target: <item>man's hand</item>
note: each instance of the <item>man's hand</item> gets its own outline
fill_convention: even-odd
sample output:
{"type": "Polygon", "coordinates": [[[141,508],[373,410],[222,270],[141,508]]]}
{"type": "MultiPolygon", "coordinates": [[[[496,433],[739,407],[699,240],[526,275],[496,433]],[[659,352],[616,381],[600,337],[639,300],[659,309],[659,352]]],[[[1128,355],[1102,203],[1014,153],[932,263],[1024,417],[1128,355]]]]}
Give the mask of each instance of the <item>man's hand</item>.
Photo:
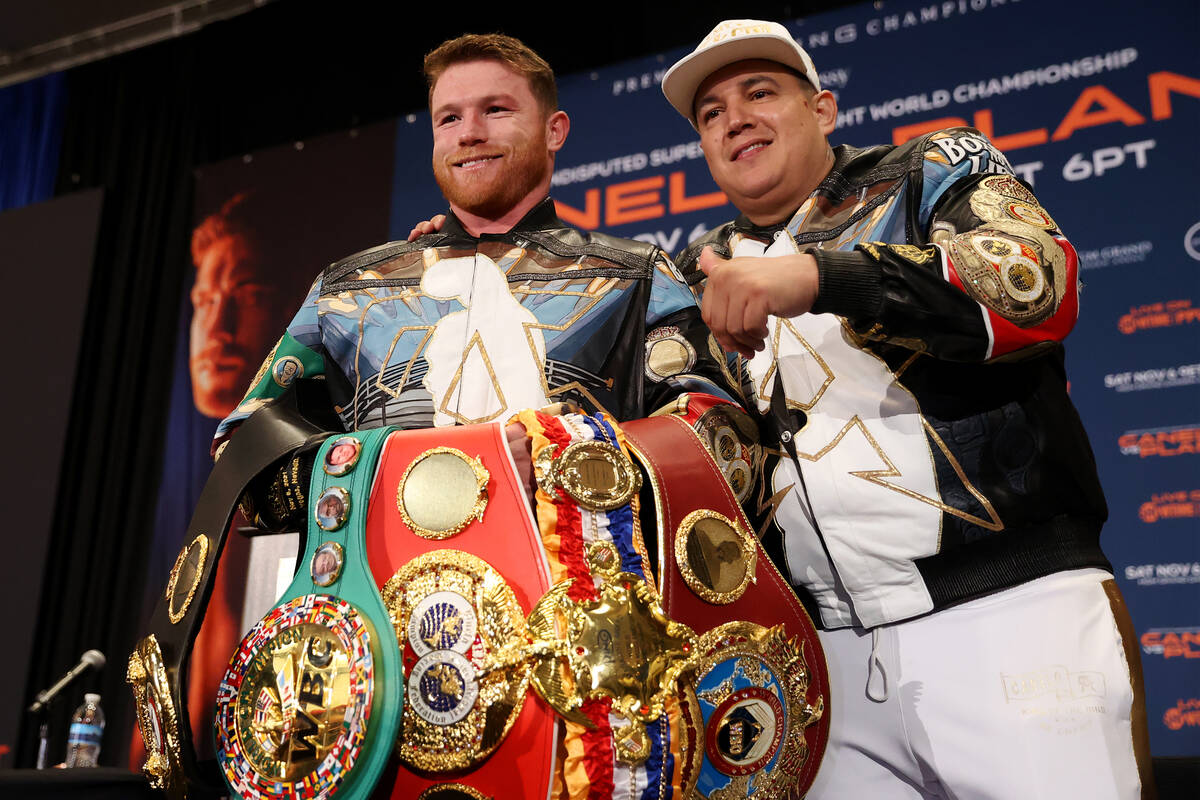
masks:
{"type": "Polygon", "coordinates": [[[521,480],[528,500],[531,506],[534,502],[534,472],[532,462],[532,443],[527,434],[524,426],[518,423],[513,423],[506,426],[505,431],[508,446],[516,468],[517,473],[521,480]]]}
{"type": "Polygon", "coordinates": [[[414,227],[408,236],[407,241],[412,242],[421,236],[437,232],[441,230],[446,220],[446,216],[442,214],[438,214],[430,219],[419,223],[414,227]]]}
{"type": "Polygon", "coordinates": [[[777,257],[747,257],[723,259],[706,246],[700,255],[698,264],[707,277],[701,309],[703,319],[723,348],[749,358],[764,348],[768,336],[767,319],[769,315],[792,317],[809,311],[816,299],[818,288],[818,273],[816,261],[810,254],[799,254],[777,257]]]}

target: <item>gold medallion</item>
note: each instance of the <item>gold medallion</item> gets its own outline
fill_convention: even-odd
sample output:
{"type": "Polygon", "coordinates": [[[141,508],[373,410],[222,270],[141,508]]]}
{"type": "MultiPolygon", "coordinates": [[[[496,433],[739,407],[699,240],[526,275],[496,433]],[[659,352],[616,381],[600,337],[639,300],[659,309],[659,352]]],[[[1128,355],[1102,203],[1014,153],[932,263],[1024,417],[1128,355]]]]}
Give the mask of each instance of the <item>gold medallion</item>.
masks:
{"type": "Polygon", "coordinates": [[[314,512],[317,524],[322,530],[331,531],[341,528],[349,517],[351,504],[351,495],[345,488],[336,486],[330,486],[323,490],[316,501],[314,512]]]}
{"type": "Polygon", "coordinates": [[[362,442],[354,436],[342,436],[335,440],[326,452],[323,465],[323,471],[327,474],[335,477],[345,475],[356,466],[362,450],[362,442]]]}
{"type": "Polygon", "coordinates": [[[754,472],[762,462],[762,449],[758,442],[757,424],[741,409],[725,404],[719,404],[706,411],[691,425],[711,455],[732,489],[739,503],[746,502],[752,488],[754,472]]]}
{"type": "Polygon", "coordinates": [[[678,697],[677,679],[688,668],[696,636],[688,626],[668,619],[653,589],[633,573],[620,573],[600,584],[596,601],[574,601],[567,594],[573,579],[556,584],[535,606],[527,621],[535,641],[531,648],[539,654],[532,678],[533,689],[561,716],[592,729],[592,721],[580,710],[585,700],[603,695],[612,699],[610,714],[640,725],[617,736],[617,757],[628,763],[639,763],[648,753],[643,726],[659,718],[668,699],[678,697]]]}
{"type": "Polygon", "coordinates": [[[303,595],[273,609],[246,635],[229,665],[218,692],[215,724],[218,760],[232,789],[241,797],[259,800],[289,796],[300,791],[311,797],[326,796],[337,788],[356,762],[365,741],[374,690],[374,663],[370,648],[370,635],[363,617],[350,603],[332,595],[303,595]]]}
{"type": "Polygon", "coordinates": [[[1047,282],[1039,265],[1031,258],[1022,254],[1009,256],[1002,260],[999,266],[999,273],[1003,286],[1010,297],[1019,302],[1031,303],[1039,299],[1046,289],[1047,282]]]}
{"type": "Polygon", "coordinates": [[[287,388],[298,378],[304,377],[304,368],[302,363],[297,357],[288,355],[282,357],[272,365],[271,370],[272,378],[276,384],[282,388],[287,388]]]}
{"type": "Polygon", "coordinates": [[[1035,204],[1037,200],[1030,190],[1016,177],[1012,175],[991,175],[980,181],[980,189],[994,192],[1013,199],[1035,204]]]}
{"type": "Polygon", "coordinates": [[[401,478],[397,491],[397,506],[404,522],[416,535],[429,539],[446,539],[462,531],[472,520],[481,521],[488,501],[487,488],[491,476],[479,458],[472,458],[460,450],[449,447],[434,447],[420,454],[408,467],[401,478]]]}
{"type": "Polygon", "coordinates": [[[608,443],[592,440],[574,442],[560,452],[555,445],[545,447],[535,458],[534,470],[539,487],[550,497],[556,497],[556,488],[560,488],[573,500],[585,509],[592,511],[608,511],[629,503],[631,499],[641,488],[641,473],[620,449],[608,443]]]}
{"type": "Polygon", "coordinates": [[[419,556],[398,569],[383,587],[383,599],[390,612],[402,653],[407,679],[401,732],[395,748],[401,761],[412,768],[430,772],[446,772],[472,767],[482,762],[499,747],[522,709],[531,673],[526,653],[527,627],[519,602],[502,576],[485,561],[469,553],[453,550],[436,550],[419,556]]]}
{"type": "Polygon", "coordinates": [[[715,604],[728,604],[740,598],[754,577],[757,553],[753,536],[739,524],[713,510],[699,509],[689,514],[681,521],[675,539],[675,557],[681,576],[690,589],[705,601],[715,604]]]}
{"type": "Polygon", "coordinates": [[[209,543],[207,536],[200,534],[181,550],[170,572],[164,596],[168,603],[168,616],[171,623],[178,624],[186,614],[201,580],[208,553],[209,543]]]}
{"type": "Polygon", "coordinates": [[[690,371],[695,364],[697,356],[695,349],[681,333],[677,326],[665,326],[653,330],[646,336],[645,373],[650,380],[658,382],[675,375],[690,371]]]}
{"type": "Polygon", "coordinates": [[[1035,227],[1046,230],[1057,229],[1057,224],[1041,206],[1034,203],[1028,203],[1021,201],[1009,201],[1005,207],[1008,214],[1013,218],[1035,227]]]}
{"type": "Polygon", "coordinates": [[[172,800],[186,796],[186,785],[182,767],[177,717],[160,648],[155,636],[150,635],[140,641],[128,660],[126,682],[131,684],[135,699],[138,726],[147,756],[142,769],[152,788],[163,790],[172,800]]]}

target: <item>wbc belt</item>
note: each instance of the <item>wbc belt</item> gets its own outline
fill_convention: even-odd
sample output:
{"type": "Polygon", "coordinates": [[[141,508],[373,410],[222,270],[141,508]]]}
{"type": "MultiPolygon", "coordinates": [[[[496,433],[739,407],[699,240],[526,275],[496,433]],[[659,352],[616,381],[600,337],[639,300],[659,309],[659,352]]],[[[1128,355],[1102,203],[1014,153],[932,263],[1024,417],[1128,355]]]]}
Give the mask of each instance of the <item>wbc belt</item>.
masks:
{"type": "Polygon", "coordinates": [[[317,453],[311,481],[308,532],[296,575],[273,609],[246,635],[231,661],[218,691],[215,725],[218,762],[232,795],[255,800],[311,800],[330,798],[361,800],[369,796],[390,754],[399,721],[403,685],[390,620],[366,562],[366,499],[370,494],[379,454],[392,427],[327,438],[317,453]]]}
{"type": "Polygon", "coordinates": [[[186,797],[190,792],[209,794],[222,784],[211,761],[198,761],[193,744],[186,705],[187,669],[192,646],[203,619],[227,532],[239,498],[251,480],[280,457],[327,434],[300,413],[297,386],[247,420],[214,467],[200,497],[181,549],[151,618],[148,635],[142,638],[128,660],[126,680],[131,684],[137,708],[138,727],[148,756],[143,769],[153,787],[162,790],[173,800],[186,797]]]}
{"type": "Polygon", "coordinates": [[[827,743],[829,688],[826,662],[813,624],[795,594],[763,552],[740,507],[732,486],[749,488],[749,476],[758,453],[744,434],[749,426],[742,410],[706,395],[684,395],[670,414],[628,422],[623,426],[630,449],[650,476],[656,505],[660,544],[660,579],[666,613],[701,633],[691,676],[702,710],[704,763],[694,791],[703,798],[802,796],[812,785],[827,743]]]}

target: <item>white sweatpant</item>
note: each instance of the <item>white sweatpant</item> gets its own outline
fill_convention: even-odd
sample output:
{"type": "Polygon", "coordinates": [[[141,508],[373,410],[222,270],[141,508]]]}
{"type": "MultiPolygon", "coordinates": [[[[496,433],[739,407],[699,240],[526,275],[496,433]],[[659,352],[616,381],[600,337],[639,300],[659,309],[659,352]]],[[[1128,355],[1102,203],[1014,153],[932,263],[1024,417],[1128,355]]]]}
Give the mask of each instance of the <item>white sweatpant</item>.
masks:
{"type": "Polygon", "coordinates": [[[821,632],[831,682],[831,739],[816,781],[807,797],[811,800],[881,800],[949,797],[955,800],[1068,800],[1131,800],[1140,797],[1140,781],[1133,748],[1130,672],[1112,608],[1101,584],[1110,574],[1090,569],[1055,574],[923,617],[867,631],[852,628],[821,632]]]}

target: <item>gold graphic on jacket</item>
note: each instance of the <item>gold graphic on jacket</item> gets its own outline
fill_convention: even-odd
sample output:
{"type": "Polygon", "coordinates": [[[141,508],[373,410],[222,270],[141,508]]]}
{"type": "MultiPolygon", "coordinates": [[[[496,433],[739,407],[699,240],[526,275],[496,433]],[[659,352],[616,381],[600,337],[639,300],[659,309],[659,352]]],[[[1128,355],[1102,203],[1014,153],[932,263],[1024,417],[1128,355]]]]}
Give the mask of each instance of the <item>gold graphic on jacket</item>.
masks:
{"type": "Polygon", "coordinates": [[[968,294],[987,308],[1020,327],[1031,327],[1048,319],[1057,309],[1065,293],[1065,255],[1061,247],[1044,229],[1011,219],[995,219],[984,227],[952,237],[948,243],[950,259],[968,294]]]}
{"type": "MultiPolygon", "coordinates": [[[[986,518],[944,503],[940,498],[901,485],[893,480],[907,475],[887,452],[859,413],[852,413],[837,432],[823,441],[824,437],[806,436],[807,427],[796,434],[796,458],[814,463],[819,462],[835,450],[849,434],[856,431],[878,460],[879,467],[847,470],[847,474],[990,530],[1002,530],[1004,525],[988,499],[970,482],[963,469],[933,428],[922,418],[921,425],[929,440],[942,452],[965,489],[983,508],[986,518]],[[821,445],[815,449],[806,445],[810,442],[821,445]]],[[[799,347],[812,358],[803,363],[809,374],[805,381],[785,385],[787,405],[814,415],[826,412],[835,419],[840,412],[839,405],[849,410],[860,408],[870,397],[838,390],[834,367],[848,356],[859,361],[864,356],[878,362],[883,370],[887,368],[879,358],[861,346],[852,329],[842,320],[840,327],[841,337],[836,350],[827,339],[821,356],[789,319],[776,319],[769,353],[779,353],[783,347],[799,347]],[[798,395],[797,386],[803,386],[812,396],[798,395]],[[834,410],[827,412],[822,403],[830,404],[834,410]]],[[[765,376],[755,385],[759,407],[764,407],[773,385],[769,379],[778,376],[778,360],[773,358],[765,376]]],[[[880,375],[901,389],[908,396],[890,372],[880,375]]],[[[878,401],[871,410],[869,401],[862,413],[872,411],[878,417],[878,401]]],[[[847,364],[845,369],[862,371],[857,364],[847,364]]],[[[915,458],[915,454],[900,452],[899,457],[915,458]]],[[[777,506],[781,496],[777,494],[770,504],[777,506]]],[[[926,459],[914,463],[928,464],[926,459]]]]}
{"type": "Polygon", "coordinates": [[[286,782],[292,782],[316,770],[343,733],[346,708],[350,698],[352,671],[347,652],[334,631],[315,623],[302,623],[284,631],[265,644],[248,669],[237,694],[235,709],[244,756],[257,774],[286,782]]]}
{"type": "Polygon", "coordinates": [[[566,331],[589,313],[620,281],[617,277],[572,278],[571,270],[588,268],[585,255],[577,260],[544,264],[520,247],[512,247],[493,258],[478,250],[468,255],[445,255],[430,247],[422,252],[420,265],[410,264],[404,268],[422,276],[420,285],[355,290],[366,301],[359,307],[352,292],[321,298],[321,314],[335,313],[358,319],[353,371],[356,376],[351,427],[357,430],[368,388],[398,399],[408,385],[421,358],[430,367],[420,383],[432,396],[437,424],[474,424],[498,419],[521,408],[540,408],[566,392],[577,391],[598,410],[606,410],[590,391],[575,380],[551,387],[547,378],[545,334],[566,331]],[[443,315],[427,324],[395,327],[396,305],[401,304],[404,313],[428,319],[421,307],[421,297],[460,304],[464,309],[443,315]],[[540,322],[525,306],[541,301],[540,297],[576,297],[579,303],[558,323],[540,322]],[[362,349],[366,330],[380,326],[396,331],[378,368],[367,363],[362,349]],[[509,274],[538,276],[522,282],[509,282],[509,274]],[[544,280],[561,284],[564,288],[533,288],[544,280]],[[392,365],[400,358],[406,359],[398,377],[392,365]]]}

